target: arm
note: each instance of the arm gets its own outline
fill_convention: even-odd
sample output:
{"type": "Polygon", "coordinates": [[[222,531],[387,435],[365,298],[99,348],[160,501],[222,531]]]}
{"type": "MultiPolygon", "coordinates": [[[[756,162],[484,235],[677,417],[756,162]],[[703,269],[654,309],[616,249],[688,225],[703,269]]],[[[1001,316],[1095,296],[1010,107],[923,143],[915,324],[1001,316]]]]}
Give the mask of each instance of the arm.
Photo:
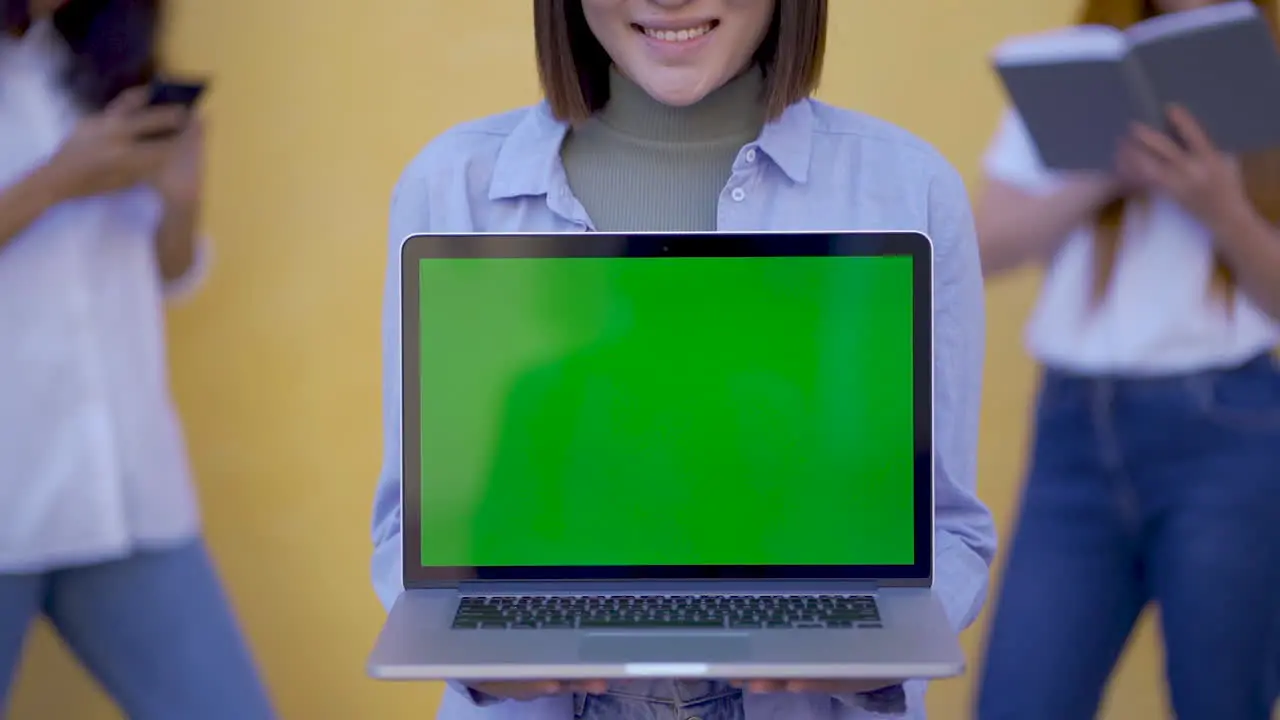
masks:
{"type": "Polygon", "coordinates": [[[1024,124],[1015,112],[1008,111],[981,161],[986,175],[986,187],[978,203],[976,222],[983,273],[989,276],[1011,271],[1031,262],[1043,262],[1052,258],[1074,229],[1083,224],[1119,192],[1118,184],[1107,178],[1092,174],[1063,175],[1049,171],[1040,160],[1037,148],[1024,124]]]}
{"type": "Polygon", "coordinates": [[[1248,202],[1214,222],[1210,227],[1218,247],[1238,279],[1240,288],[1260,309],[1274,319],[1280,322],[1280,230],[1260,215],[1248,202]]]}
{"type": "Polygon", "coordinates": [[[63,199],[63,192],[55,174],[45,166],[41,166],[14,184],[0,190],[0,251],[51,208],[63,199]]]}
{"type": "Polygon", "coordinates": [[[200,203],[165,200],[162,207],[161,216],[155,235],[155,249],[158,266],[162,281],[167,285],[182,283],[197,265],[199,242],[197,232],[200,203]]]}
{"type": "Polygon", "coordinates": [[[963,630],[973,622],[985,600],[989,571],[997,544],[992,515],[975,494],[985,340],[984,291],[973,222],[963,182],[951,168],[934,181],[930,225],[935,244],[935,426],[935,487],[936,548],[934,585],[956,630],[963,630]]]}
{"type": "MultiPolygon", "coordinates": [[[[932,180],[930,192],[929,231],[935,246],[934,364],[935,445],[935,537],[934,588],[957,632],[971,625],[985,601],[991,563],[995,553],[996,538],[992,514],[976,496],[977,454],[985,339],[984,291],[973,218],[963,181],[950,166],[932,180]]],[[[884,715],[901,715],[923,700],[925,681],[910,681],[905,685],[853,696],[837,695],[841,703],[884,715]]]]}
{"type": "Polygon", "coordinates": [[[1062,186],[1048,194],[1037,194],[996,178],[990,178],[979,202],[976,217],[977,235],[981,252],[982,272],[988,277],[1017,269],[1026,263],[1046,261],[1054,255],[1073,230],[1083,224],[1117,194],[1114,184],[1105,178],[1081,177],[1064,182],[1062,186]]]}
{"type": "MultiPolygon", "coordinates": [[[[402,398],[400,290],[401,268],[401,246],[406,236],[431,229],[428,204],[431,170],[425,154],[409,165],[393,190],[389,218],[387,269],[385,279],[382,316],[384,456],[375,496],[372,515],[372,538],[374,547],[371,561],[372,581],[376,595],[388,612],[404,589],[402,568],[403,550],[401,444],[401,402],[402,398]]],[[[461,683],[452,681],[446,684],[479,707],[502,701],[470,689],[461,683]]]]}
{"type": "MultiPolygon", "coordinates": [[[[997,547],[993,516],[977,496],[977,463],[985,339],[984,291],[973,220],[962,180],[950,166],[933,180],[929,226],[935,249],[934,405],[935,409],[935,544],[934,587],[955,630],[962,631],[974,621],[986,600],[991,564],[997,547]]],[[[925,682],[913,681],[906,685],[912,706],[923,702],[925,682]]]]}
{"type": "Polygon", "coordinates": [[[205,146],[204,123],[199,117],[192,117],[166,153],[156,177],[151,180],[160,202],[160,219],[156,228],[154,242],[156,265],[167,296],[184,295],[200,282],[207,266],[208,243],[202,240],[198,234],[204,188],[205,146]]]}
{"type": "Polygon", "coordinates": [[[173,108],[146,109],[146,88],[135,88],[121,94],[105,111],[85,117],[52,157],[15,184],[0,190],[0,250],[53,206],[67,199],[101,194],[131,187],[155,168],[167,146],[141,146],[136,139],[149,133],[175,131],[181,127],[185,114],[173,108]]]}
{"type": "Polygon", "coordinates": [[[374,589],[385,608],[389,610],[403,589],[402,564],[401,447],[401,397],[400,250],[404,237],[430,228],[426,186],[411,164],[394,189],[390,209],[386,273],[382,317],[384,457],[373,506],[372,533],[374,546],[372,568],[374,589]]]}

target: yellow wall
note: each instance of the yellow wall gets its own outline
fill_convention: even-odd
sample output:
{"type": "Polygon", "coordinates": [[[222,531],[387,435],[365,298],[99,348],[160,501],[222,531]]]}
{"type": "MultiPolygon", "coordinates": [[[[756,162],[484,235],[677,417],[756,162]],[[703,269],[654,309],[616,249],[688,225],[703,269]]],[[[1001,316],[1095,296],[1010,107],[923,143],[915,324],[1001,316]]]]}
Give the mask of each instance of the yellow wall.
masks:
{"type": "MultiPolygon", "coordinates": [[[[213,73],[216,87],[209,100],[212,149],[208,224],[218,240],[215,274],[204,295],[172,314],[172,342],[176,392],[187,421],[207,519],[208,533],[285,719],[428,718],[439,694],[436,686],[379,684],[363,678],[363,662],[382,618],[368,582],[368,514],[381,452],[378,318],[385,248],[384,231],[388,192],[400,168],[426,140],[458,121],[535,100],[529,0],[325,0],[184,0],[177,9],[173,43],[179,67],[213,73]]],[[[834,17],[823,98],[896,121],[932,141],[974,180],[977,159],[998,114],[1000,98],[982,56],[1003,35],[1065,22],[1075,0],[832,0],[834,17]]],[[[993,284],[989,293],[989,351],[980,490],[1006,527],[1016,497],[1034,369],[1020,351],[1020,327],[1034,292],[1035,278],[1026,276],[993,284]]],[[[14,720],[117,718],[43,631],[36,638],[17,693],[14,720]]],[[[1165,716],[1157,653],[1145,632],[1116,683],[1109,718],[1132,720],[1165,716]]],[[[934,720],[966,719],[971,681],[939,683],[930,698],[934,720]]],[[[981,634],[970,632],[966,643],[976,654],[981,634]]]]}

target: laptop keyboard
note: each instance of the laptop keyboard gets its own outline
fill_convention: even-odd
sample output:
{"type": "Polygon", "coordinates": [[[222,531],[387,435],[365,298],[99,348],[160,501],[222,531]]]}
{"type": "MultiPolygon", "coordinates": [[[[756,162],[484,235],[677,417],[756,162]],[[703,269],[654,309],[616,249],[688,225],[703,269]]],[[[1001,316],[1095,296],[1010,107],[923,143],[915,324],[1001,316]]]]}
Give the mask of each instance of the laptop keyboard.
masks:
{"type": "Polygon", "coordinates": [[[839,595],[755,596],[733,595],[678,596],[462,596],[453,624],[453,629],[558,629],[625,628],[844,629],[881,627],[880,615],[873,595],[839,595]]]}

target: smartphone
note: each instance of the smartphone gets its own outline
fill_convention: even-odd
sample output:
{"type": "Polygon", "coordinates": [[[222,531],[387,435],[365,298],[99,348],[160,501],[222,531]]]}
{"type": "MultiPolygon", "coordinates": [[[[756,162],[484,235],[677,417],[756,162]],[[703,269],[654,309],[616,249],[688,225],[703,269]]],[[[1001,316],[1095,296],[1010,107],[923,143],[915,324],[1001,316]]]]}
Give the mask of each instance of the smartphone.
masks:
{"type": "MultiPolygon", "coordinates": [[[[151,82],[149,88],[148,106],[152,107],[179,106],[189,109],[193,107],[206,89],[207,83],[198,81],[179,82],[158,79],[151,82]]],[[[143,135],[140,139],[144,141],[164,140],[173,137],[174,133],[164,132],[143,135]]]]}
{"type": "Polygon", "coordinates": [[[180,105],[187,108],[193,107],[206,89],[208,83],[200,81],[173,81],[156,79],[150,85],[148,104],[153,107],[158,106],[180,105]]]}

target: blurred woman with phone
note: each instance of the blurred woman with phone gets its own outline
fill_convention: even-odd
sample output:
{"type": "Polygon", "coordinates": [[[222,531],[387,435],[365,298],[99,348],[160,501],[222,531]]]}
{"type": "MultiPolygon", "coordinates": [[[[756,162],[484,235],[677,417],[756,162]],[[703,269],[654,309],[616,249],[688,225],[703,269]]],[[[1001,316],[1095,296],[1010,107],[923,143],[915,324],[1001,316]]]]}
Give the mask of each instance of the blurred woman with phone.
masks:
{"type": "Polygon", "coordinates": [[[181,428],[168,392],[162,299],[189,289],[199,276],[203,249],[196,234],[202,189],[203,138],[200,120],[181,104],[154,105],[145,86],[155,78],[160,0],[0,0],[0,358],[0,710],[15,675],[28,627],[42,614],[131,719],[256,720],[274,716],[202,540],[181,428]]]}
{"type": "MultiPolygon", "coordinates": [[[[1107,176],[1053,174],[1044,168],[1024,125],[1014,113],[1007,116],[985,158],[986,188],[976,214],[986,275],[1043,262],[1049,271],[1027,334],[1031,351],[1044,368],[1028,477],[992,626],[978,704],[978,720],[1094,718],[1108,679],[1140,613],[1152,602],[1159,604],[1172,709],[1180,719],[1270,720],[1280,678],[1280,365],[1275,353],[1280,331],[1280,150],[1232,158],[1217,149],[1193,116],[1171,107],[1168,118],[1177,138],[1139,125],[1117,154],[1116,170],[1107,176]]],[[[1152,16],[1204,7],[1215,0],[1087,0],[1080,22],[1125,27],[1152,16]]],[[[1276,0],[1258,0],[1257,4],[1275,28],[1276,0]]]]}

